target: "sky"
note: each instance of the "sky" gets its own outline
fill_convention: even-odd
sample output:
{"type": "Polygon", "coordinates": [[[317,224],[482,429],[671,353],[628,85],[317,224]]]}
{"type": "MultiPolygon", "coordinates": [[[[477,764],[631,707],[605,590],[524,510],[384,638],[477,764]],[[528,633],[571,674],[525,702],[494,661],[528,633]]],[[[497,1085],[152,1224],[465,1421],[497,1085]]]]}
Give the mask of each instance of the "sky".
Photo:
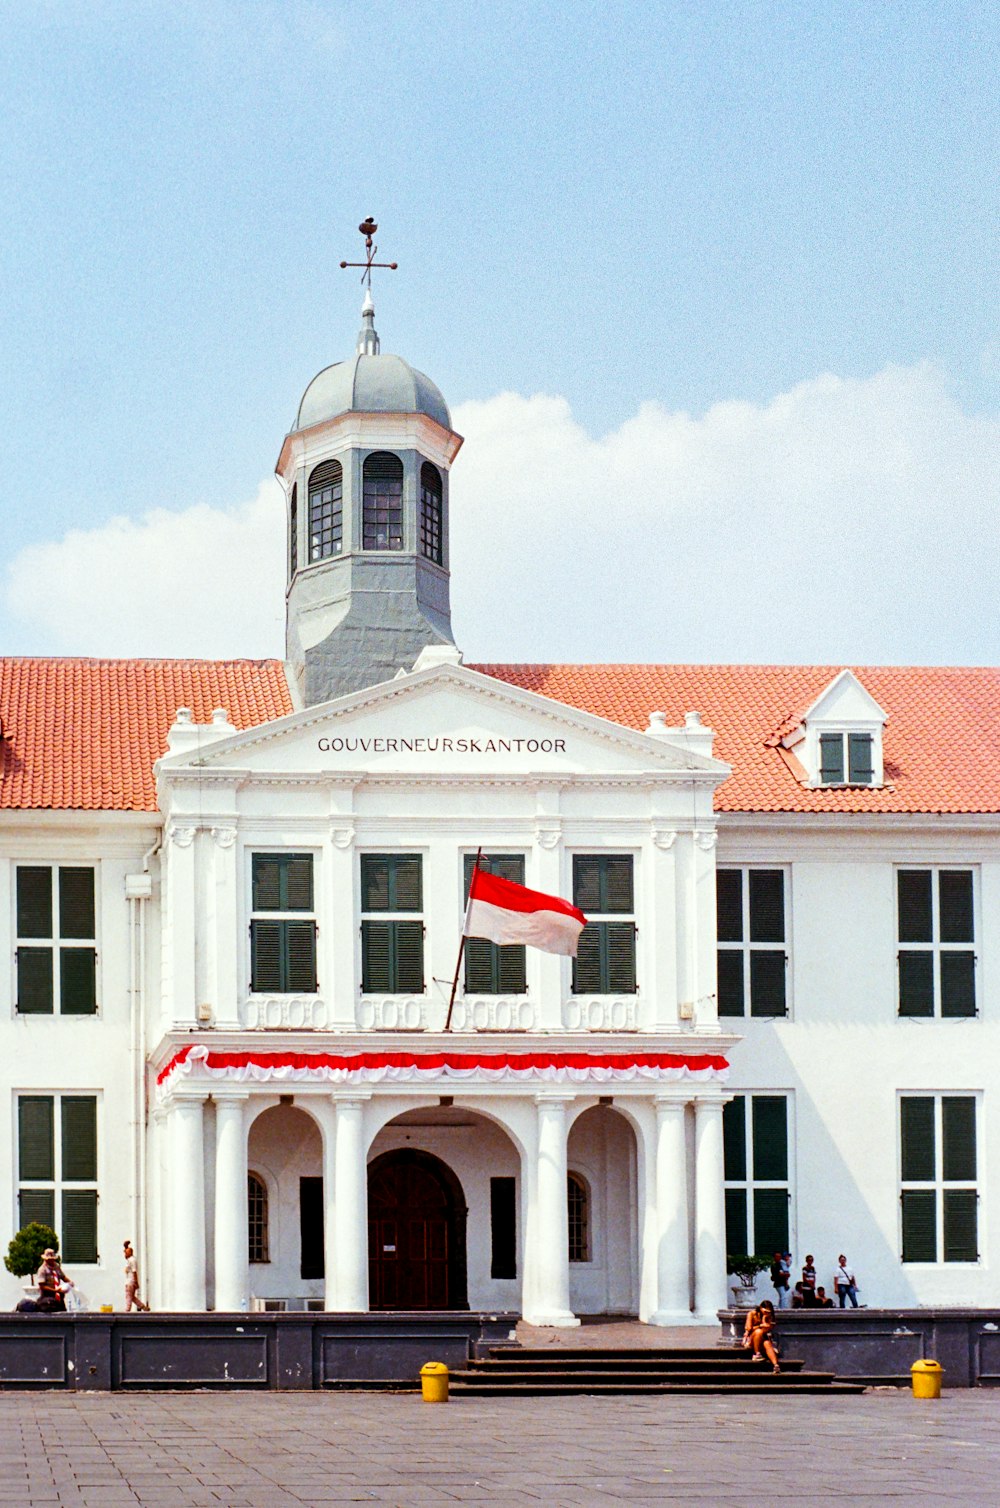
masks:
{"type": "Polygon", "coordinates": [[[353,352],[361,293],[357,274],[338,267],[360,252],[359,220],[375,215],[383,256],[400,264],[374,287],[382,349],[401,352],[443,389],[465,443],[452,472],[452,626],[468,660],[1000,663],[996,533],[1000,492],[1000,328],[998,216],[1000,9],[959,0],[550,4],[308,0],[1,0],[0,435],[0,654],[281,655],[283,644],[283,504],[272,469],[303,390],[316,370],[353,352]]]}

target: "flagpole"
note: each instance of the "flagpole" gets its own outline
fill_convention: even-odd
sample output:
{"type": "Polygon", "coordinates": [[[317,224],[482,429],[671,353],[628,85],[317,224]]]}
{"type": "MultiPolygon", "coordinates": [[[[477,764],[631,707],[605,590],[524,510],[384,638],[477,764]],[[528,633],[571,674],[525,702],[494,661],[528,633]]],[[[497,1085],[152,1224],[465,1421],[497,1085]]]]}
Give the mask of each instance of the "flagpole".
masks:
{"type": "MultiPolygon", "coordinates": [[[[450,1029],[459,976],[466,940],[465,925],[468,909],[468,893],[466,903],[466,912],[463,918],[463,926],[452,984],[444,1031],[449,1031],[450,1029]]],[[[476,875],[479,869],[482,850],[481,845],[477,850],[476,856],[469,884],[470,895],[476,875]]]]}

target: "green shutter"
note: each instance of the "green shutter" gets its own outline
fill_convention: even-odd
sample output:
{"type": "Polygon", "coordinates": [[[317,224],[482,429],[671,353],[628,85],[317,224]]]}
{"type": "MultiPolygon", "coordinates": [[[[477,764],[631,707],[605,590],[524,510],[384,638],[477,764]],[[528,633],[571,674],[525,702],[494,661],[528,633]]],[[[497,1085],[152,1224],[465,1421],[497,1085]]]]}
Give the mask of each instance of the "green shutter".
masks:
{"type": "Polygon", "coordinates": [[[716,875],[717,940],[721,942],[738,942],[743,941],[742,872],[738,869],[718,869],[716,875]]]}
{"type": "Polygon", "coordinates": [[[21,938],[51,938],[53,934],[52,871],[49,867],[34,867],[20,866],[16,872],[16,891],[17,935],[21,938]]]}
{"type": "Polygon", "coordinates": [[[260,993],[279,992],[281,987],[282,923],[278,921],[254,920],[251,924],[251,991],[260,993]]]}
{"type": "MultiPolygon", "coordinates": [[[[724,1178],[728,1181],[743,1181],[747,1175],[745,1096],[737,1096],[723,1106],[723,1118],[724,1178]]],[[[735,1246],[727,1241],[728,1250],[735,1252],[745,1252],[748,1248],[735,1246]]]]}
{"type": "Polygon", "coordinates": [[[62,1014],[87,1015],[96,1013],[96,951],[92,948],[74,948],[59,948],[60,984],[60,1008],[62,1014]]]}
{"type": "Polygon", "coordinates": [[[395,976],[392,988],[397,993],[423,993],[424,988],[423,965],[423,924],[418,921],[397,921],[389,924],[393,930],[394,972],[395,976]]]}
{"type": "Polygon", "coordinates": [[[61,867],[58,872],[59,898],[59,932],[62,939],[91,939],[96,936],[95,913],[95,877],[93,868],[61,867]]]}
{"type": "Polygon", "coordinates": [[[622,856],[602,856],[604,890],[602,911],[610,913],[631,913],[634,909],[633,870],[633,858],[629,855],[622,856]]]}
{"type": "Polygon", "coordinates": [[[418,855],[394,855],[390,861],[390,910],[398,912],[420,912],[422,908],[422,858],[418,855]]]}
{"type": "Polygon", "coordinates": [[[390,949],[391,923],[385,921],[365,920],[361,924],[362,942],[362,989],[364,993],[390,992],[392,988],[390,974],[390,949]]]}
{"type": "Polygon", "coordinates": [[[312,921],[285,921],[280,924],[282,931],[282,989],[287,992],[315,993],[317,989],[316,966],[316,927],[312,921]]]}
{"type": "Polygon", "coordinates": [[[934,1013],[934,955],[930,950],[919,952],[903,950],[898,956],[899,1016],[921,1017],[932,1017],[934,1013]]]}
{"type": "Polygon", "coordinates": [[[46,1225],[51,1229],[55,1229],[55,1195],[53,1189],[20,1189],[18,1199],[18,1212],[19,1228],[34,1222],[46,1225]]]}
{"type": "Polygon", "coordinates": [[[60,1102],[61,1119],[62,1181],[94,1181],[97,1177],[97,1104],[95,1096],[72,1096],[64,1095],[60,1102]]]}
{"type": "Polygon", "coordinates": [[[899,942],[932,942],[932,876],[930,871],[918,871],[900,870],[897,875],[898,931],[899,942]]]}
{"type": "Polygon", "coordinates": [[[98,1262],[97,1237],[97,1190],[64,1190],[62,1196],[61,1256],[64,1263],[93,1264],[98,1262]]]}
{"type": "Polygon", "coordinates": [[[750,1015],[757,1017],[780,1017],[787,1015],[786,994],[786,956],[783,951],[753,949],[750,954],[750,1015]]]}
{"type": "Polygon", "coordinates": [[[605,939],[606,961],[606,979],[602,993],[636,993],[636,962],[635,927],[633,923],[602,923],[605,939]]]}
{"type": "Polygon", "coordinates": [[[600,911],[601,889],[601,867],[599,858],[580,855],[573,855],[573,896],[575,905],[586,912],[596,912],[600,911]]]}
{"type": "Polygon", "coordinates": [[[755,1180],[786,1180],[788,1175],[787,1103],[784,1096],[753,1095],[751,1101],[753,1160],[753,1175],[755,1180]]]}
{"type": "Polygon", "coordinates": [[[630,913],[633,909],[633,861],[631,855],[575,855],[573,861],[574,904],[589,914],[630,913]]]}
{"type": "Polygon", "coordinates": [[[361,910],[365,912],[389,910],[389,860],[384,856],[365,854],[360,858],[361,890],[361,910]]]}
{"type": "Polygon", "coordinates": [[[936,1194],[932,1191],[904,1190],[901,1197],[902,1213],[902,1261],[907,1262],[935,1262],[937,1258],[936,1219],[936,1194]]]}
{"type": "Polygon", "coordinates": [[[976,1015],[975,956],[971,951],[955,950],[940,953],[940,983],[941,1015],[948,1018],[971,1017],[976,1015]]]}
{"type": "Polygon", "coordinates": [[[848,737],[848,755],[849,781],[854,784],[871,784],[874,778],[873,757],[873,740],[871,734],[851,733],[848,737]]]}
{"type": "Polygon", "coordinates": [[[971,870],[949,871],[939,872],[940,941],[947,943],[972,943],[974,938],[973,876],[971,870]]]}
{"type": "Polygon", "coordinates": [[[516,1248],[516,1179],[510,1176],[499,1176],[490,1178],[491,1252],[491,1279],[511,1279],[517,1277],[516,1248]]]}
{"type": "MultiPolygon", "coordinates": [[[[469,938],[465,945],[465,993],[470,994],[524,994],[526,990],[526,961],[524,945],[498,946],[484,939],[469,938]]],[[[524,885],[525,863],[523,855],[490,855],[482,857],[480,865],[482,870],[517,884],[524,885]]],[[[469,890],[475,859],[473,855],[466,855],[464,863],[465,896],[469,890]]]]}
{"type": "Polygon", "coordinates": [[[749,871],[750,942],[783,942],[785,937],[784,900],[784,876],[781,870],[753,870],[749,871]]]}
{"type": "Polygon", "coordinates": [[[743,1016],[745,1012],[744,991],[744,959],[742,949],[719,949],[717,956],[717,975],[718,1009],[720,1016],[743,1016]]]}
{"type": "Polygon", "coordinates": [[[280,856],[271,854],[255,853],[252,857],[252,903],[254,911],[279,911],[281,907],[281,869],[280,856]]]}
{"type": "Polygon", "coordinates": [[[741,1189],[726,1189],[725,1195],[726,1248],[728,1256],[738,1256],[748,1252],[747,1192],[741,1189]]]}
{"type": "Polygon", "coordinates": [[[821,762],[820,779],[822,784],[838,784],[844,782],[844,742],[842,734],[821,734],[820,739],[820,758],[821,762]]]}
{"type": "Polygon", "coordinates": [[[289,911],[312,911],[314,902],[313,891],[313,859],[311,855],[290,854],[282,856],[282,902],[281,909],[289,911]]]}
{"type": "Polygon", "coordinates": [[[465,982],[464,986],[466,994],[494,994],[499,993],[496,962],[497,947],[485,939],[467,938],[464,951],[465,982]]]}
{"type": "Polygon", "coordinates": [[[789,1243],[789,1198],[787,1189],[758,1189],[753,1190],[754,1233],[753,1252],[759,1254],[770,1254],[788,1249],[789,1243]]]}
{"type": "Polygon", "coordinates": [[[580,934],[576,956],[573,960],[572,973],[572,993],[577,994],[595,994],[601,992],[602,932],[600,923],[589,923],[580,934]]]}
{"type": "Polygon", "coordinates": [[[975,1262],[979,1259],[978,1242],[978,1197],[975,1190],[949,1190],[943,1192],[943,1261],[948,1262],[975,1262]]]}
{"type": "Polygon", "coordinates": [[[496,946],[487,944],[495,949],[496,956],[497,988],[500,994],[522,995],[527,991],[525,949],[523,945],[496,946]]]}
{"type": "Polygon", "coordinates": [[[976,1120],[976,1100],[970,1096],[942,1096],[942,1176],[945,1181],[954,1182],[974,1181],[977,1175],[976,1120]]]}
{"type": "Polygon", "coordinates": [[[52,1014],[54,1007],[53,980],[53,948],[19,947],[16,954],[17,966],[17,1010],[19,1014],[52,1014]]]}
{"type": "Polygon", "coordinates": [[[934,1098],[907,1096],[900,1099],[901,1152],[901,1176],[903,1182],[931,1182],[936,1177],[934,1098]]]}
{"type": "Polygon", "coordinates": [[[54,1179],[54,1104],[51,1096],[20,1095],[18,1099],[18,1176],[21,1181],[48,1181],[54,1179]]]}

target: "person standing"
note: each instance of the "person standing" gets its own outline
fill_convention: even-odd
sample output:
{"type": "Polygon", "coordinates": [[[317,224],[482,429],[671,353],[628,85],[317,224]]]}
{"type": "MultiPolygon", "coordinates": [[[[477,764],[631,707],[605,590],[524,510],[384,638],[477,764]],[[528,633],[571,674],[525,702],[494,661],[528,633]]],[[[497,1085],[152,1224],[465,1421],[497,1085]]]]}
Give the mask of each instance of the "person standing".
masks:
{"type": "Polygon", "coordinates": [[[776,1293],[778,1306],[781,1310],[788,1306],[789,1299],[790,1265],[790,1255],[775,1251],[769,1274],[771,1281],[776,1293]]]}
{"type": "Polygon", "coordinates": [[[838,1258],[838,1267],[834,1275],[834,1286],[835,1292],[839,1297],[839,1307],[844,1309],[849,1298],[852,1307],[858,1307],[856,1277],[848,1263],[845,1255],[841,1254],[838,1258]]]}
{"type": "Polygon", "coordinates": [[[813,1255],[807,1254],[802,1271],[802,1287],[804,1292],[811,1296],[815,1293],[817,1278],[813,1255]]]}
{"type": "Polygon", "coordinates": [[[125,1313],[131,1312],[133,1305],[141,1312],[150,1312],[149,1306],[139,1297],[139,1281],[137,1261],[130,1241],[126,1240],[124,1244],[125,1270],[125,1313]]]}

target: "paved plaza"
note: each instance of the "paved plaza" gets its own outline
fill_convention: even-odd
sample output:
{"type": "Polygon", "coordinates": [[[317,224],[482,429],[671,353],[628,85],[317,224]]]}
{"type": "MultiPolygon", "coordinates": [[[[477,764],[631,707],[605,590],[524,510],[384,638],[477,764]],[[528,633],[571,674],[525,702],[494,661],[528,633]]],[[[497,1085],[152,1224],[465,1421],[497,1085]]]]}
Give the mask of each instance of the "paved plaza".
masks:
{"type": "Polygon", "coordinates": [[[287,1505],[483,1503],[578,1508],[607,1504],[714,1503],[879,1504],[887,1500],[992,1505],[1000,1501],[1000,1393],[959,1391],[926,1404],[889,1389],[852,1398],[734,1399],[693,1398],[460,1400],[432,1407],[413,1395],[369,1394],[0,1395],[0,1503],[106,1508],[137,1504],[160,1508],[283,1508],[287,1505]]]}

